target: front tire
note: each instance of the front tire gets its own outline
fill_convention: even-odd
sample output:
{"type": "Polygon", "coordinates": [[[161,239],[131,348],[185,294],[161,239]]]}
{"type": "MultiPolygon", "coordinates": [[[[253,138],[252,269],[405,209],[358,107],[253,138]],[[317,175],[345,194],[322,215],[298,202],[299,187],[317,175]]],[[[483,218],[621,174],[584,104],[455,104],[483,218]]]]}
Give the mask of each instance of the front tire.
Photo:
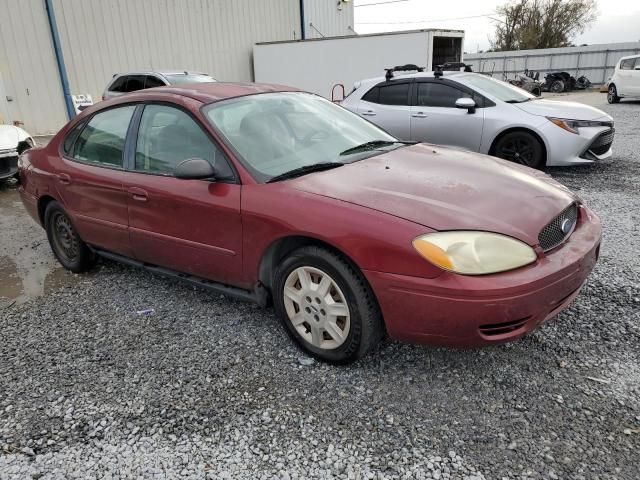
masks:
{"type": "Polygon", "coordinates": [[[523,131],[517,131],[508,133],[499,138],[494,147],[494,156],[536,169],[541,169],[545,167],[544,149],[540,140],[530,133],[523,131]]]}
{"type": "Polygon", "coordinates": [[[384,331],[382,316],[372,291],[361,273],[341,256],[324,248],[313,246],[308,246],[296,250],[281,263],[274,274],[273,289],[274,307],[288,334],[306,351],[321,360],[337,364],[350,363],[360,358],[373,348],[383,337],[384,331]]]}
{"type": "Polygon", "coordinates": [[[47,206],[44,217],[45,219],[45,227],[48,239],[53,252],[57,259],[63,267],[75,273],[79,273],[86,272],[94,266],[95,262],[95,256],[88,246],[81,240],[70,219],[60,204],[55,201],[51,201],[47,206]]]}
{"type": "Polygon", "coordinates": [[[615,86],[616,85],[610,85],[608,90],[607,99],[608,103],[611,104],[615,104],[620,102],[620,98],[617,94],[617,90],[615,86]]]}

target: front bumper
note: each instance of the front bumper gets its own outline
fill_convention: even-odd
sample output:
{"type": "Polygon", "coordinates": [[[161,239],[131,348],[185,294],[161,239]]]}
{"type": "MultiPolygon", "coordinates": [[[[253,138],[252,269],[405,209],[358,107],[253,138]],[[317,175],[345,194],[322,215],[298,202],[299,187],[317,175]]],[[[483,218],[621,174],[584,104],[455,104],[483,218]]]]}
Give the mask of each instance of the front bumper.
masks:
{"type": "Polygon", "coordinates": [[[605,126],[579,128],[579,134],[568,132],[549,121],[543,128],[541,132],[545,138],[547,146],[547,166],[564,166],[580,164],[590,164],[596,161],[603,160],[612,156],[612,146],[615,129],[605,126]]]}
{"type": "Polygon", "coordinates": [[[601,236],[600,220],[585,207],[581,207],[578,223],[573,233],[565,243],[550,252],[539,254],[538,261],[533,265],[505,273],[485,276],[465,276],[446,272],[433,279],[420,278],[370,271],[364,272],[378,299],[389,336],[407,342],[443,345],[455,347],[472,347],[503,343],[520,338],[567,307],[576,296],[597,261],[601,236]]]}

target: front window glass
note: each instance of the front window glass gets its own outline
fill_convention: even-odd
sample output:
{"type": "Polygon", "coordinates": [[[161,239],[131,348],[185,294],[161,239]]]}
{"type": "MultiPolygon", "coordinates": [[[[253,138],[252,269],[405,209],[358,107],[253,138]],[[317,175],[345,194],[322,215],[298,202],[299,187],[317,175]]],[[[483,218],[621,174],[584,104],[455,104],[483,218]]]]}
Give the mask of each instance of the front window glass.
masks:
{"type": "Polygon", "coordinates": [[[175,85],[180,84],[199,83],[203,83],[216,82],[216,79],[208,75],[200,74],[165,74],[164,77],[168,80],[170,84],[175,85]]]}
{"type": "Polygon", "coordinates": [[[447,108],[456,108],[455,102],[460,98],[471,98],[471,95],[456,88],[440,83],[432,83],[418,82],[418,96],[417,100],[418,106],[444,107],[447,108]]]}
{"type": "Polygon", "coordinates": [[[343,153],[348,149],[368,143],[380,141],[394,144],[379,148],[398,148],[402,144],[396,144],[396,139],[379,128],[353,113],[318,96],[294,92],[284,92],[252,95],[209,105],[204,110],[205,116],[239,154],[243,163],[258,181],[266,181],[295,169],[316,164],[334,162],[347,163],[374,155],[381,150],[356,151],[352,153],[343,153]]]}
{"type": "Polygon", "coordinates": [[[114,108],[98,113],[92,117],[78,138],[73,147],[73,158],[79,161],[107,166],[122,168],[123,164],[123,153],[126,136],[129,124],[135,109],[133,105],[122,107],[114,108]]]}
{"type": "Polygon", "coordinates": [[[500,81],[485,75],[477,74],[455,76],[457,81],[480,91],[488,96],[507,103],[520,103],[532,100],[538,98],[533,95],[519,88],[505,82],[500,81]]]}
{"type": "Polygon", "coordinates": [[[217,179],[230,179],[233,175],[224,155],[192,117],[179,109],[163,105],[147,105],[144,109],[140,124],[136,148],[135,169],[143,172],[166,175],[172,175],[177,165],[186,159],[199,158],[206,160],[215,168],[217,179]]]}

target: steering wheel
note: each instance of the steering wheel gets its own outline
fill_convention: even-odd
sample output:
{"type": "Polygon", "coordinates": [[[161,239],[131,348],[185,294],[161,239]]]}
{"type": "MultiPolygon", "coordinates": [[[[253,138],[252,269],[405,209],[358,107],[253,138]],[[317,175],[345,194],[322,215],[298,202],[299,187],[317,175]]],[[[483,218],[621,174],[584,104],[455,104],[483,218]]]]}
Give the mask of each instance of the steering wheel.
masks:
{"type": "Polygon", "coordinates": [[[326,131],[322,130],[315,130],[305,135],[301,141],[301,143],[308,146],[318,141],[328,139],[329,135],[326,131]]]}

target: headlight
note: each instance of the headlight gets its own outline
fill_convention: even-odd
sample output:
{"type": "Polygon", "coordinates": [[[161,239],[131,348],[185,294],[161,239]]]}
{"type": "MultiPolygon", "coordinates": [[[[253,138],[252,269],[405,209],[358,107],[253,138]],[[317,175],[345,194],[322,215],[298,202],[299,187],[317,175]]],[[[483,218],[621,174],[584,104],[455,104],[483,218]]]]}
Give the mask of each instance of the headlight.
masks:
{"type": "Polygon", "coordinates": [[[419,254],[432,263],[443,269],[466,275],[478,275],[496,273],[518,268],[535,262],[537,256],[534,250],[526,244],[510,237],[494,233],[475,231],[451,231],[427,234],[414,239],[413,246],[419,254]]]}
{"type": "Polygon", "coordinates": [[[613,126],[612,122],[602,121],[598,121],[576,120],[559,118],[551,117],[545,117],[550,121],[561,128],[572,133],[577,134],[579,133],[578,129],[585,127],[600,127],[604,126],[611,127],[613,126]]]}

